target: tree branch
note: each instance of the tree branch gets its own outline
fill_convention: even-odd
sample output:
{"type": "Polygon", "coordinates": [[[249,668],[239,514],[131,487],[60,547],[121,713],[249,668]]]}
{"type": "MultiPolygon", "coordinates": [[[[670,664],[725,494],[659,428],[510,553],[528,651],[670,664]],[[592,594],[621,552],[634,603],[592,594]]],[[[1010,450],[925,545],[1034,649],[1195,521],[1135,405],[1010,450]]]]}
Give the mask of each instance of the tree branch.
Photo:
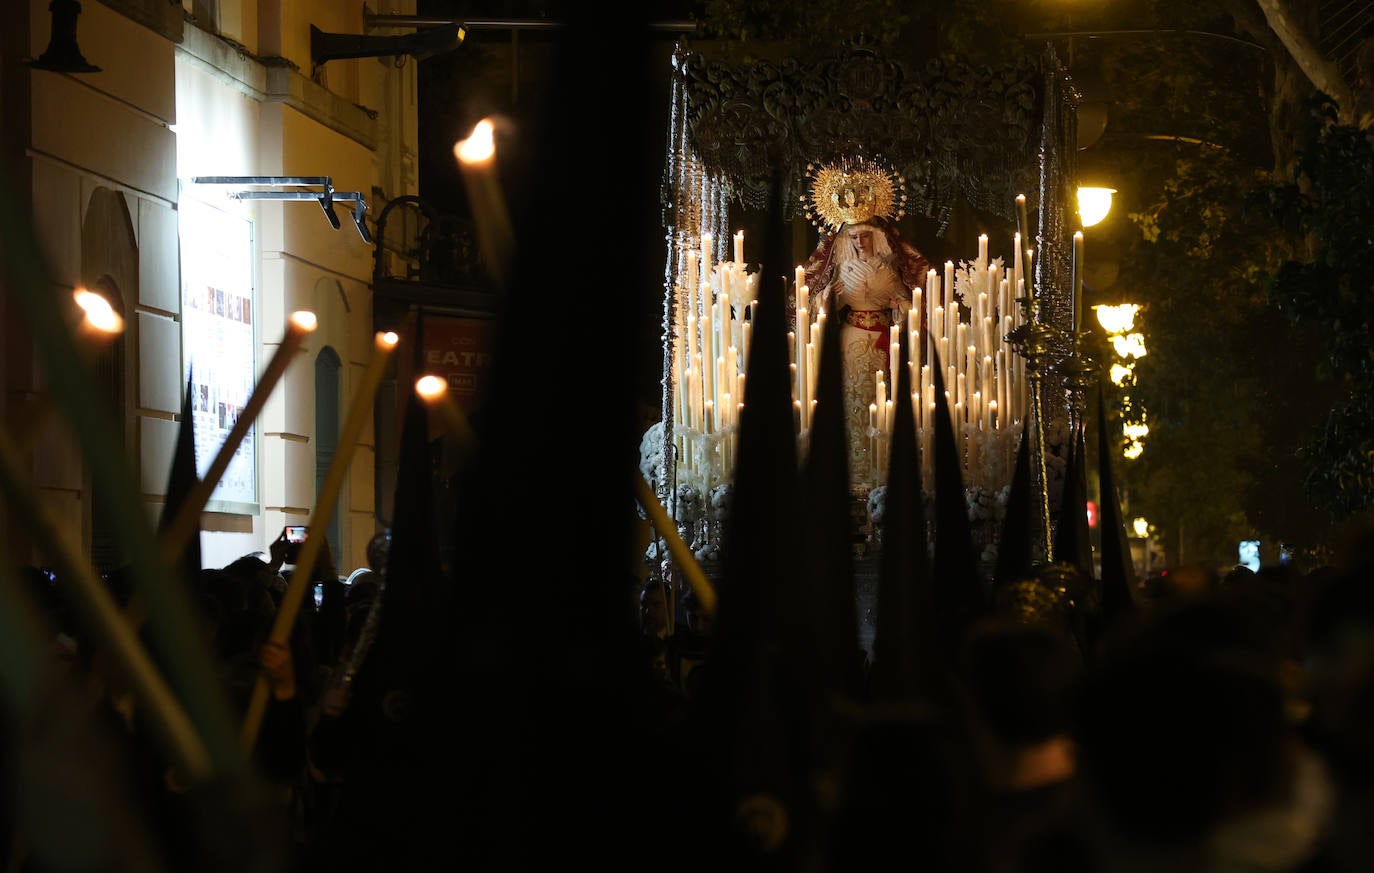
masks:
{"type": "Polygon", "coordinates": [[[1269,26],[1299,67],[1317,89],[1332,97],[1338,105],[1339,119],[1342,124],[1350,124],[1356,116],[1355,95],[1336,64],[1327,59],[1297,19],[1287,0],[1256,0],[1269,26]]]}

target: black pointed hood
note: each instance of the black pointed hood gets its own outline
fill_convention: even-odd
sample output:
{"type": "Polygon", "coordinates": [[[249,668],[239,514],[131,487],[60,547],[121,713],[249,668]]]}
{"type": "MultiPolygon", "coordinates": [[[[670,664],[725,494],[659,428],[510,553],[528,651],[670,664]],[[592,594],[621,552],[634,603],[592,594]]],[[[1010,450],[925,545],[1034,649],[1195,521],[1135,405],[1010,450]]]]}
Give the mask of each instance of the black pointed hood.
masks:
{"type": "Polygon", "coordinates": [[[1101,565],[1101,608],[1104,621],[1110,624],[1135,610],[1134,595],[1137,579],[1116,484],[1112,461],[1116,447],[1109,437],[1107,414],[1101,386],[1099,384],[1097,426],[1100,499],[1101,565]]]}
{"type": "Polygon", "coordinates": [[[935,396],[934,472],[935,478],[935,544],[933,572],[937,614],[945,637],[946,656],[953,656],[967,627],[988,611],[989,592],[980,572],[969,519],[962,468],[962,438],[956,433],[945,394],[943,366],[937,354],[932,354],[933,385],[935,396]]]}
{"type": "MultiPolygon", "coordinates": [[[[192,492],[201,481],[198,473],[194,434],[195,387],[193,372],[188,372],[172,465],[169,474],[164,507],[159,522],[159,530],[165,530],[179,513],[192,492]]],[[[188,539],[182,555],[181,566],[185,581],[189,584],[194,581],[202,568],[201,537],[201,525],[198,518],[193,532],[188,539]]]]}
{"type": "Polygon", "coordinates": [[[938,640],[927,522],[924,508],[920,451],[914,422],[907,337],[903,331],[898,372],[895,376],[894,416],[883,521],[883,545],[881,555],[873,667],[871,673],[871,696],[875,702],[927,702],[941,693],[940,680],[945,666],[938,640]]]}
{"type": "Polygon", "coordinates": [[[1030,432],[1029,417],[1023,423],[1014,469],[998,542],[997,557],[993,578],[994,587],[1005,585],[1033,575],[1036,557],[1032,532],[1036,529],[1033,516],[1032,485],[1030,459],[1030,432]]]}
{"type": "Polygon", "coordinates": [[[1080,428],[1076,433],[1067,462],[1055,532],[1053,554],[1055,562],[1068,564],[1076,568],[1087,578],[1094,578],[1090,534],[1087,517],[1086,484],[1086,452],[1083,432],[1080,428]]]}

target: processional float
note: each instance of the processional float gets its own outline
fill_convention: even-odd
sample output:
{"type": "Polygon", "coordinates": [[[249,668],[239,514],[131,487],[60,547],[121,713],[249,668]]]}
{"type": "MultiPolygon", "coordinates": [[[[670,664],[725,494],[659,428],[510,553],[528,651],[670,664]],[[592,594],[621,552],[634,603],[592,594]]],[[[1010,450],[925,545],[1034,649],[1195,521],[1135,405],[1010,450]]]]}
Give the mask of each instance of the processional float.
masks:
{"type": "MultiPolygon", "coordinates": [[[[951,415],[962,444],[967,502],[990,567],[1021,435],[1029,435],[1036,522],[1033,551],[1049,559],[1057,500],[1068,455],[1084,425],[1086,397],[1096,369],[1079,334],[1082,313],[1081,234],[1075,234],[1076,116],[1080,94],[1051,47],[995,68],[933,60],[912,71],[860,41],[848,43],[826,62],[730,65],[679,46],[673,57],[672,102],[665,160],[666,250],[664,282],[662,415],[641,444],[642,470],[697,556],[707,563],[719,557],[731,492],[759,271],[746,260],[740,214],[766,209],[772,195],[814,220],[843,177],[889,186],[894,205],[932,220],[943,235],[959,200],[1014,227],[1009,252],[990,253],[986,234],[971,241],[965,258],[949,258],[913,291],[909,322],[891,327],[892,362],[903,329],[912,354],[911,384],[928,483],[935,402],[929,366],[939,360],[951,415]]],[[[794,420],[799,441],[806,441],[824,313],[806,282],[798,259],[795,268],[792,343],[794,420]]],[[[868,431],[870,464],[852,477],[855,505],[875,521],[881,509],[896,380],[878,370],[868,431]]],[[[651,572],[673,575],[672,559],[660,545],[650,544],[651,572]]],[[[783,273],[784,265],[764,264],[771,273],[783,273]]]]}

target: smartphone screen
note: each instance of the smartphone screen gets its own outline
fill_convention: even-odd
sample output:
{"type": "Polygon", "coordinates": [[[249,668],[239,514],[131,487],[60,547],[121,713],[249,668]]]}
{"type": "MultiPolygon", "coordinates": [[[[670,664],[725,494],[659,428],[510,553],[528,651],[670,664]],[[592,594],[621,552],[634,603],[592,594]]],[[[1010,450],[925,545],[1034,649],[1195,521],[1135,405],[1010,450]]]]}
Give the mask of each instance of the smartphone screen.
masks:
{"type": "Polygon", "coordinates": [[[302,543],[306,540],[308,533],[308,526],[286,526],[286,541],[289,543],[302,543]]]}

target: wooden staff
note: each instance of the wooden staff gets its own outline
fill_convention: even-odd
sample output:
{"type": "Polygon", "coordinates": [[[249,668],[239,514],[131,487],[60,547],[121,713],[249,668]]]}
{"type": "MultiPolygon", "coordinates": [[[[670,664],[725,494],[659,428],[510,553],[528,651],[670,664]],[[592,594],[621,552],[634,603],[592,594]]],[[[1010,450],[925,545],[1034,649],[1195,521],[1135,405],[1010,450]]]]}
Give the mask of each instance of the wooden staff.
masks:
{"type": "Polygon", "coordinates": [[[491,275],[498,285],[505,285],[506,272],[513,249],[513,231],[508,209],[496,172],[495,159],[494,125],[490,119],[483,119],[477,123],[469,137],[455,144],[454,150],[474,215],[480,248],[491,275]]]}
{"type": "MultiPolygon", "coordinates": [[[[397,334],[378,332],[374,341],[374,353],[353,397],[347,417],[339,438],[339,449],[331,463],[319,493],[309,526],[310,532],[302,547],[287,589],[277,610],[269,636],[271,642],[287,644],[305,593],[312,583],[313,571],[324,541],[324,532],[332,519],[334,508],[354,452],[368,417],[373,414],[375,395],[387,363],[398,342],[397,334]]],[[[269,689],[266,677],[260,672],[255,683],[240,737],[245,754],[251,754],[257,738],[268,700],[269,689]]]]}
{"type": "Polygon", "coordinates": [[[682,569],[704,615],[715,615],[717,603],[717,595],[688,545],[682,539],[675,525],[641,473],[636,473],[636,492],[639,502],[644,508],[654,528],[666,541],[673,558],[682,569]]]}
{"type": "Polygon", "coordinates": [[[84,625],[95,635],[101,651],[110,659],[137,699],[140,714],[146,717],[178,770],[195,784],[209,777],[212,768],[209,753],[186,712],[154,664],[107,588],[96,576],[88,562],[82,558],[80,545],[73,542],[67,529],[38,498],[31,484],[21,474],[20,454],[12,439],[0,428],[0,485],[12,510],[12,517],[24,523],[54,564],[69,600],[81,613],[84,625]]]}

